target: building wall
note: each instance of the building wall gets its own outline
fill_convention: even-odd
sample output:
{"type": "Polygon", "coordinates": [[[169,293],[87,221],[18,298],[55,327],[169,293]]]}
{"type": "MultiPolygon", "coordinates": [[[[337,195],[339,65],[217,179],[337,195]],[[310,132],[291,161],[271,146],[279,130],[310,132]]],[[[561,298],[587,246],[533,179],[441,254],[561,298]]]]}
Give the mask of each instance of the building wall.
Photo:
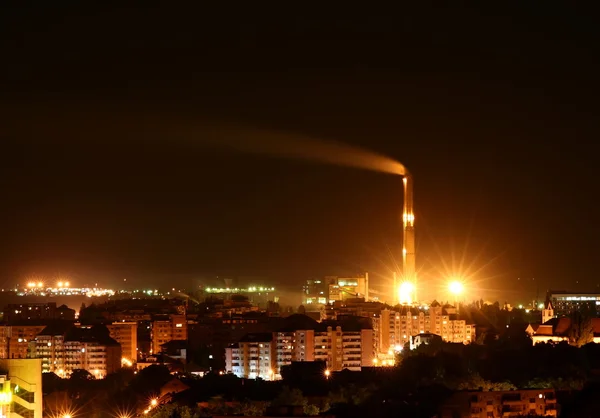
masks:
{"type": "Polygon", "coordinates": [[[137,322],[117,322],[106,326],[110,333],[110,337],[117,341],[121,345],[122,357],[132,362],[137,362],[137,322]]]}
{"type": "Polygon", "coordinates": [[[188,336],[187,329],[187,321],[185,315],[170,315],[168,320],[157,320],[152,322],[152,353],[159,353],[161,348],[159,347],[163,344],[175,340],[187,340],[188,336]]]}
{"type": "MultiPolygon", "coordinates": [[[[43,406],[42,393],[42,382],[41,359],[0,359],[0,369],[8,371],[8,375],[12,397],[12,401],[10,407],[13,412],[22,416],[32,414],[33,418],[42,418],[43,406]]],[[[16,416],[12,414],[4,416],[16,416]]]]}

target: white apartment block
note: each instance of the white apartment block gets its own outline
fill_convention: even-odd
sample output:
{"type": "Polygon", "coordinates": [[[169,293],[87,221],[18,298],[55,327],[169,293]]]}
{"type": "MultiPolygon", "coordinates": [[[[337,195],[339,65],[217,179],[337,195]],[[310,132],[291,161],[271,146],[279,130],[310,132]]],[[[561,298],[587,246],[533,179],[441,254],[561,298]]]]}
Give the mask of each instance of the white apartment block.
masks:
{"type": "Polygon", "coordinates": [[[274,367],[276,363],[275,359],[277,355],[272,333],[258,333],[256,334],[248,334],[237,343],[230,347],[226,348],[226,370],[241,378],[248,378],[252,379],[261,378],[267,380],[272,380],[276,379],[274,367]]]}

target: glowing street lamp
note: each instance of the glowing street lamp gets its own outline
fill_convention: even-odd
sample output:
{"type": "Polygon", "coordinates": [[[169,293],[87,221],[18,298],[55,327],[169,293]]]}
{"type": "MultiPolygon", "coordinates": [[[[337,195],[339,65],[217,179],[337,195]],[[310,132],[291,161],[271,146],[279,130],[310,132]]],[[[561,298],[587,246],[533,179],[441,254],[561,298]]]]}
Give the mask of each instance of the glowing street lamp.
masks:
{"type": "Polygon", "coordinates": [[[449,282],[448,288],[451,293],[456,296],[461,295],[464,291],[464,287],[463,283],[457,280],[456,280],[449,282]]]}
{"type": "Polygon", "coordinates": [[[153,398],[150,403],[151,406],[154,407],[158,404],[158,400],[155,398],[153,398]]]}
{"type": "Polygon", "coordinates": [[[327,380],[328,378],[329,380],[329,378],[331,374],[331,373],[329,369],[326,369],[324,373],[324,374],[327,380]]]}

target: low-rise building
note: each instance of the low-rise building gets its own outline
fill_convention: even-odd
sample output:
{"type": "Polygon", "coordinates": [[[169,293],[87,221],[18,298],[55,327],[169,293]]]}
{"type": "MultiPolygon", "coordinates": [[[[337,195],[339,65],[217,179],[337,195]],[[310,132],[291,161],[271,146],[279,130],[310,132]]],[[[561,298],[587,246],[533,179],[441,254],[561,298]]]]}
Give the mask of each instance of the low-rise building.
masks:
{"type": "Polygon", "coordinates": [[[555,391],[551,389],[533,390],[497,391],[470,391],[456,392],[446,400],[440,409],[439,418],[474,418],[507,417],[540,416],[554,417],[558,416],[558,408],[555,391]]]}

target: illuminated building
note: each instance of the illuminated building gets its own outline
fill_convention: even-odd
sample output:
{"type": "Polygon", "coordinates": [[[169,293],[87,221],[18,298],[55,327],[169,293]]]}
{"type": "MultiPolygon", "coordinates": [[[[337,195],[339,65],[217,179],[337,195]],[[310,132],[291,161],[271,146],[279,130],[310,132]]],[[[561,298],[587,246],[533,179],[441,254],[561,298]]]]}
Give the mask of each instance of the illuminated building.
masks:
{"type": "Polygon", "coordinates": [[[375,344],[377,353],[384,354],[400,350],[406,343],[410,343],[412,337],[420,334],[429,333],[438,335],[447,342],[468,344],[475,340],[475,325],[467,324],[465,320],[456,319],[452,307],[442,307],[436,301],[425,311],[408,307],[404,307],[398,311],[385,309],[377,316],[373,317],[373,326],[375,334],[375,344]]]}
{"type": "Polygon", "coordinates": [[[188,333],[186,315],[172,314],[163,316],[157,315],[152,322],[152,353],[160,353],[162,345],[174,340],[188,340],[188,333]]]}
{"type": "Polygon", "coordinates": [[[276,364],[275,359],[277,355],[272,333],[256,333],[254,334],[248,334],[237,343],[231,346],[226,349],[226,369],[241,378],[251,378],[249,379],[261,378],[267,380],[274,380],[274,368],[276,364]]]}
{"type": "Polygon", "coordinates": [[[0,327],[0,358],[6,358],[23,359],[28,357],[28,351],[30,342],[34,341],[35,337],[45,328],[45,325],[4,325],[0,327]]]}
{"type": "Polygon", "coordinates": [[[41,361],[38,359],[0,359],[0,415],[3,417],[15,417],[42,418],[43,409],[42,396],[42,384],[41,361]]]}
{"type": "Polygon", "coordinates": [[[42,359],[42,372],[53,372],[62,377],[67,377],[76,369],[86,370],[96,378],[103,378],[121,368],[121,362],[122,358],[121,347],[114,339],[110,338],[108,330],[102,326],[96,326],[89,328],[78,328],[61,324],[48,325],[36,338],[32,348],[31,357],[42,359]]]}
{"type": "Polygon", "coordinates": [[[124,361],[128,361],[134,363],[137,361],[137,322],[116,322],[107,326],[111,337],[121,345],[121,350],[124,361]]]}
{"type": "MultiPolygon", "coordinates": [[[[534,344],[539,343],[569,341],[569,336],[571,328],[571,317],[562,317],[560,318],[553,318],[542,324],[529,324],[526,331],[531,337],[534,344]]],[[[600,341],[600,318],[591,318],[591,324],[593,335],[593,342],[598,344],[600,341]]]]}
{"type": "Polygon", "coordinates": [[[325,278],[327,285],[328,293],[327,298],[329,304],[336,301],[342,301],[348,298],[363,298],[368,301],[368,288],[369,278],[367,272],[364,276],[343,278],[345,277],[336,277],[330,276],[325,278]]]}
{"type": "Polygon", "coordinates": [[[576,310],[586,309],[596,315],[600,313],[600,293],[574,293],[563,291],[549,291],[547,295],[547,300],[551,302],[554,309],[554,312],[557,317],[566,316],[576,310]]]}
{"type": "Polygon", "coordinates": [[[309,279],[303,287],[303,298],[302,303],[305,305],[324,305],[328,303],[328,285],[325,279],[309,279]]]}
{"type": "MultiPolygon", "coordinates": [[[[276,294],[276,290],[274,287],[264,286],[255,286],[241,287],[228,286],[224,287],[208,287],[203,290],[208,294],[222,297],[226,300],[231,300],[238,296],[242,296],[253,305],[265,308],[269,301],[278,302],[279,298],[276,294]]],[[[229,283],[230,281],[225,282],[229,283]]]]}

